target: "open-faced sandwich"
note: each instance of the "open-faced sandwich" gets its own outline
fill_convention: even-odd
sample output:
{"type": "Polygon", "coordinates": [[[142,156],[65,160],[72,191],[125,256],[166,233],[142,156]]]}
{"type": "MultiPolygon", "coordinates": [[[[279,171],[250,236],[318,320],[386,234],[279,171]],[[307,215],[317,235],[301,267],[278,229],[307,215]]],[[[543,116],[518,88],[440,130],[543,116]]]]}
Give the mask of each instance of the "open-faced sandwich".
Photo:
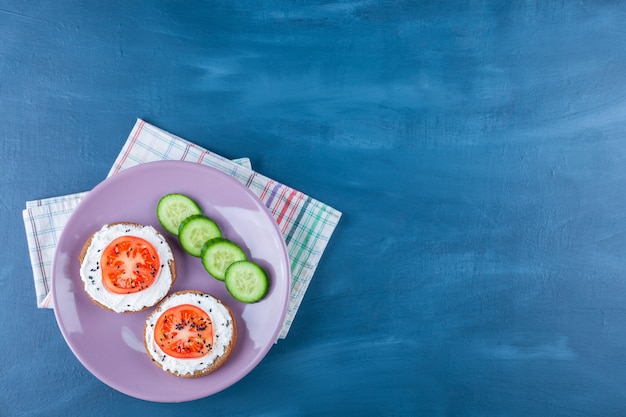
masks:
{"type": "Polygon", "coordinates": [[[165,371],[173,375],[186,378],[193,378],[206,375],[220,368],[227,360],[233,351],[237,337],[237,326],[231,310],[218,299],[208,294],[194,290],[176,292],[168,296],[148,315],[144,329],[144,344],[147,352],[153,362],[165,371]]]}
{"type": "Polygon", "coordinates": [[[173,254],[165,238],[154,227],[125,222],[104,225],[101,229],[92,234],[84,246],[79,257],[80,265],[80,275],[87,293],[93,302],[101,307],[118,313],[137,312],[153,306],[164,298],[170,290],[176,278],[176,269],[173,254]]]}

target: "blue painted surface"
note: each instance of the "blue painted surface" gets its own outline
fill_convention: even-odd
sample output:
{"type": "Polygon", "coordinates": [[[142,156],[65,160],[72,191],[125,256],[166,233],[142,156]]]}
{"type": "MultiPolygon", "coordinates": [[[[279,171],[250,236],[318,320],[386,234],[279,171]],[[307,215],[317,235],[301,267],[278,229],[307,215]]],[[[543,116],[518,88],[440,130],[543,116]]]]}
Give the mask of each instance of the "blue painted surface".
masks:
{"type": "Polygon", "coordinates": [[[626,6],[617,2],[482,1],[297,3],[282,1],[188,2],[162,1],[144,5],[115,1],[99,4],[0,0],[0,215],[5,245],[0,252],[1,416],[215,415],[244,416],[355,415],[448,416],[626,416],[626,258],[626,29],[626,6]],[[228,157],[250,156],[255,169],[308,193],[344,212],[287,339],[278,343],[256,369],[236,385],[212,397],[184,404],[154,404],[127,397],[99,382],[82,367],[65,344],[50,310],[37,310],[20,212],[26,200],[89,190],[105,177],[137,116],[228,157]],[[24,350],[10,336],[25,335],[24,350]]]}

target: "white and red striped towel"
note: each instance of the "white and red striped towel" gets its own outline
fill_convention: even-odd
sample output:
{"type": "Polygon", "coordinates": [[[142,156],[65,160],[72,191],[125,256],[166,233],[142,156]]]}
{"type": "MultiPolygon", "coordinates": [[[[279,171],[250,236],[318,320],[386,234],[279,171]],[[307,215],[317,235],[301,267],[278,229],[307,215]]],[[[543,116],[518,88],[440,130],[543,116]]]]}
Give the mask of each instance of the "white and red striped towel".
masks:
{"type": "MultiPolygon", "coordinates": [[[[108,176],[142,163],[163,160],[180,160],[197,162],[220,170],[234,177],[256,194],[272,213],[285,239],[291,263],[292,286],[286,320],[280,334],[280,339],[286,336],[327,244],[341,217],[341,212],[305,194],[253,171],[247,158],[231,161],[203,148],[151,125],[142,120],[137,121],[110,171],[108,176]]],[[[51,267],[58,238],[74,209],[87,193],[81,193],[26,202],[23,215],[34,279],[38,308],[52,308],[50,291],[51,267]]]]}

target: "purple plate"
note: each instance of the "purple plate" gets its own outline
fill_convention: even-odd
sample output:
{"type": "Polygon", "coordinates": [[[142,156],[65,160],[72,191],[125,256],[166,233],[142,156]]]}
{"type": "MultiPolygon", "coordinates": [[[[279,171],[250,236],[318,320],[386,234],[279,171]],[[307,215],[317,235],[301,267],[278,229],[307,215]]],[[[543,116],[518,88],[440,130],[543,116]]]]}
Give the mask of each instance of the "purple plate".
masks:
{"type": "Polygon", "coordinates": [[[230,176],[212,168],[195,163],[175,161],[162,161],[143,164],[123,171],[107,179],[92,190],[78,206],[65,227],[58,243],[52,270],[52,287],[55,316],[64,338],[79,361],[96,377],[114,389],[140,399],[159,402],[182,402],[206,397],[229,387],[244,377],[262,360],[276,340],[285,318],[290,288],[290,266],[285,243],[274,219],[262,202],[247,188],[230,176]],[[85,293],[79,274],[79,254],[88,237],[103,225],[121,221],[134,222],[155,227],[168,239],[176,260],[177,276],[172,291],[194,289],[213,294],[231,308],[238,326],[238,340],[230,359],[218,370],[204,377],[187,379],[172,376],[153,364],[144,349],[143,340],[144,322],[151,309],[137,313],[117,314],[96,306],[85,293]],[[238,243],[251,259],[263,267],[270,277],[270,291],[264,299],[254,304],[244,304],[232,299],[223,283],[213,278],[204,271],[200,260],[184,253],[175,237],[163,230],[156,216],[156,206],[162,195],[175,192],[187,194],[198,202],[206,215],[214,219],[220,227],[224,236],[238,243]]]}

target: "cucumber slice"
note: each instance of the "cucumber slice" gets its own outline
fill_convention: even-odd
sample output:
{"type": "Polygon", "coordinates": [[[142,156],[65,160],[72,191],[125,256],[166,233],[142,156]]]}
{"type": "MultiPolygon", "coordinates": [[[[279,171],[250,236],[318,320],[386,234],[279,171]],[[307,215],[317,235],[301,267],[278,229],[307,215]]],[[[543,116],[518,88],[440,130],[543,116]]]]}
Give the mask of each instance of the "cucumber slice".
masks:
{"type": "Polygon", "coordinates": [[[196,214],[188,217],[181,222],[178,232],[178,237],[182,247],[186,252],[195,257],[200,257],[203,246],[207,241],[221,236],[221,231],[215,222],[209,218],[201,214],[196,214]]]}
{"type": "Polygon", "coordinates": [[[226,269],[234,262],[247,259],[243,250],[233,242],[224,238],[214,238],[205,243],[201,251],[201,258],[205,270],[215,278],[224,282],[226,269]]]}
{"type": "Polygon", "coordinates": [[[233,262],[227,269],[225,275],[225,284],[228,291],[236,300],[246,303],[254,303],[260,300],[267,294],[269,287],[269,280],[267,275],[263,269],[258,265],[252,262],[245,260],[233,262]]]}
{"type": "Polygon", "coordinates": [[[178,235],[180,224],[189,216],[197,214],[203,214],[198,204],[188,196],[177,193],[164,195],[159,201],[156,211],[158,219],[163,228],[174,235],[178,235]]]}

